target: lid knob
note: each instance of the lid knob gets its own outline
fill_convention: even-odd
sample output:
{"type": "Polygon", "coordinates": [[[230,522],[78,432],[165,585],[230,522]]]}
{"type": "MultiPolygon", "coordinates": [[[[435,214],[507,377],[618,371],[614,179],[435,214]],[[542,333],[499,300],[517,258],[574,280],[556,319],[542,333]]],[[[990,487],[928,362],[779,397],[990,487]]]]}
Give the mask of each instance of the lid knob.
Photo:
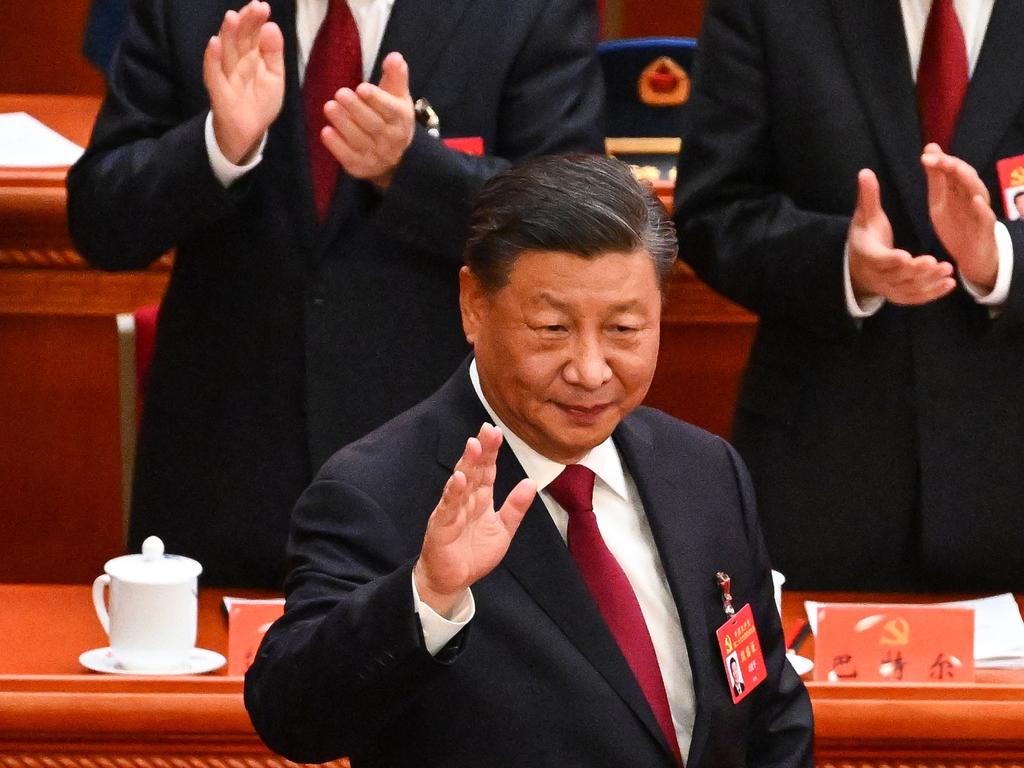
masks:
{"type": "Polygon", "coordinates": [[[147,562],[152,562],[158,560],[164,556],[164,545],[161,539],[156,536],[149,536],[142,542],[142,550],[143,560],[147,562]]]}

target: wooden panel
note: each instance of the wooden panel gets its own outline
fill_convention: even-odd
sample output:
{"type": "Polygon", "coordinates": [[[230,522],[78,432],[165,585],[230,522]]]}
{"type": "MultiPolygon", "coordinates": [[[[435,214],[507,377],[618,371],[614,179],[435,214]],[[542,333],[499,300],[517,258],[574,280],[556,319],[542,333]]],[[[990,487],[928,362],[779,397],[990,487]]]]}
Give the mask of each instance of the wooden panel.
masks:
{"type": "Polygon", "coordinates": [[[662,323],[661,349],[657,371],[646,403],[726,438],[730,435],[740,375],[748,357],[756,322],[754,316],[716,294],[696,277],[687,266],[680,264],[676,269],[662,323]]]}
{"type": "Polygon", "coordinates": [[[609,31],[617,37],[672,36],[698,37],[706,3],[705,0],[619,0],[619,7],[607,21],[615,20],[615,27],[609,31]]]}
{"type": "Polygon", "coordinates": [[[117,382],[116,333],[111,317],[28,317],[0,314],[0,425],[0,487],[0,535],[3,541],[3,555],[0,559],[0,581],[83,581],[96,575],[103,562],[122,548],[117,382]]]}
{"type": "MultiPolygon", "coordinates": [[[[66,169],[0,169],[0,489],[0,581],[82,582],[98,575],[105,560],[120,553],[123,545],[116,313],[160,300],[167,280],[167,261],[148,272],[108,274],[90,270],[73,249],[66,225],[64,180],[66,169]]],[[[0,95],[0,112],[25,110],[78,143],[85,143],[99,103],[96,97],[0,95]]]]}
{"type": "MultiPolygon", "coordinates": [[[[242,680],[219,671],[209,675],[173,677],[104,676],[83,671],[77,664],[77,654],[105,643],[86,586],[0,585],[0,636],[8,639],[0,659],[0,768],[258,768],[288,765],[261,746],[248,720],[242,700],[242,680]]],[[[1024,765],[1024,671],[980,670],[977,684],[890,685],[807,683],[815,714],[817,765],[841,768],[972,766],[992,768],[1024,765]]],[[[226,628],[218,590],[200,590],[199,646],[225,652],[226,628]]],[[[939,600],[937,596],[786,593],[784,600],[784,626],[791,627],[801,617],[803,599],[848,600],[939,600]]],[[[243,597],[262,594],[243,590],[243,597]]]]}
{"type": "Polygon", "coordinates": [[[0,16],[4,24],[3,43],[0,47],[0,92],[84,94],[100,94],[103,90],[103,79],[85,59],[81,52],[84,27],[90,0],[0,0],[0,16]]]}

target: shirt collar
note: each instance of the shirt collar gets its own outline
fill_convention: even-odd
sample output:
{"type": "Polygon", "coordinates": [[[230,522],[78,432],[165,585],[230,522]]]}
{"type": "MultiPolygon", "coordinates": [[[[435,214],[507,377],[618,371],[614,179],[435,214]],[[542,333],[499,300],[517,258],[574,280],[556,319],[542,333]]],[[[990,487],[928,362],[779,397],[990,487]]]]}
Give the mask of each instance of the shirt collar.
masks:
{"type": "MultiPolygon", "coordinates": [[[[502,422],[484,396],[475,359],[470,364],[469,375],[475,392],[496,426],[501,429],[506,442],[522,466],[527,476],[535,482],[538,488],[543,490],[561,473],[565,466],[542,455],[526,443],[502,422]]],[[[623,499],[628,500],[626,479],[620,455],[610,436],[601,443],[590,450],[579,462],[594,472],[597,477],[611,490],[623,499]]]]}

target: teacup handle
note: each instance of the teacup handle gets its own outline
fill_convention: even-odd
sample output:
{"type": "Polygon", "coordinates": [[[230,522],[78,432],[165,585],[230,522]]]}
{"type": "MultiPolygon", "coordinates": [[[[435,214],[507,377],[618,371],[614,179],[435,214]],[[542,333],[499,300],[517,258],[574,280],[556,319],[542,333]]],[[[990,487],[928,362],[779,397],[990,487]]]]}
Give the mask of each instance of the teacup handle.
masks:
{"type": "Polygon", "coordinates": [[[102,574],[94,580],[92,591],[93,602],[97,616],[105,632],[109,637],[110,629],[109,616],[104,597],[104,589],[110,586],[110,576],[107,574],[102,574]]]}

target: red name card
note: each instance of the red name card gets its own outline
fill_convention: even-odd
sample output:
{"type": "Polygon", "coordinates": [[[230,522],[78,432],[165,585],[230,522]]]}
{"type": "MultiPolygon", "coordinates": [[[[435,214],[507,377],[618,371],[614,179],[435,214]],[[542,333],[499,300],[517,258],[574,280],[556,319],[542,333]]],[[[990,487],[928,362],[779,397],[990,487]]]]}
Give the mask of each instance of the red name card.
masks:
{"type": "Polygon", "coordinates": [[[1005,158],[997,162],[996,167],[1003,198],[1004,207],[1007,217],[1012,220],[1021,219],[1021,211],[1024,207],[1024,180],[1024,154],[1012,157],[1005,158]]]}
{"type": "Polygon", "coordinates": [[[484,153],[484,145],[483,138],[479,136],[472,136],[468,137],[449,137],[442,140],[445,146],[471,156],[482,156],[484,153]]]}
{"type": "Polygon", "coordinates": [[[818,606],[814,680],[834,682],[945,682],[972,682],[974,678],[974,612],[972,608],[926,605],[830,603],[818,606]]]}
{"type": "Polygon", "coordinates": [[[252,599],[225,597],[224,602],[228,615],[228,654],[227,675],[243,675],[252,663],[264,635],[272,623],[284,613],[284,599],[252,599]]]}

